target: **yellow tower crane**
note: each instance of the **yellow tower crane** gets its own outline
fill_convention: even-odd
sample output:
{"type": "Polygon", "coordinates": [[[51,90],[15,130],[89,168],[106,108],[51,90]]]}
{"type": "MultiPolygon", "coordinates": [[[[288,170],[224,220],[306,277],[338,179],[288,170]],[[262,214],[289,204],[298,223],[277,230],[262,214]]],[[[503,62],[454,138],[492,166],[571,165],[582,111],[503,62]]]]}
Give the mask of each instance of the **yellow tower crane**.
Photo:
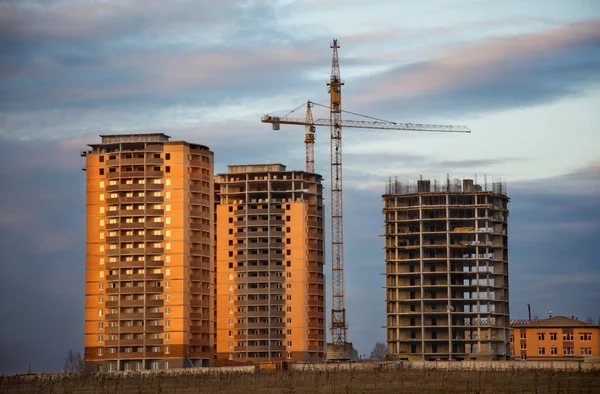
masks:
{"type": "Polygon", "coordinates": [[[333,342],[327,344],[327,360],[336,361],[350,360],[352,356],[352,344],[347,341],[347,334],[348,326],[346,322],[344,299],[344,270],[343,237],[342,169],[342,128],[381,129],[438,132],[453,132],[470,133],[469,129],[464,126],[396,123],[370,117],[347,111],[341,111],[341,87],[343,83],[340,74],[338,51],[339,47],[338,42],[334,39],[331,47],[333,51],[331,74],[328,84],[330,97],[329,118],[313,119],[311,107],[318,104],[309,101],[306,105],[306,114],[305,119],[288,117],[290,116],[279,117],[264,115],[262,119],[262,123],[271,123],[274,130],[279,130],[281,124],[305,126],[306,171],[314,174],[314,147],[316,126],[330,126],[330,196],[331,200],[332,284],[332,305],[330,330],[333,342]],[[342,120],[342,112],[348,113],[370,119],[365,121],[349,120],[342,120]]]}

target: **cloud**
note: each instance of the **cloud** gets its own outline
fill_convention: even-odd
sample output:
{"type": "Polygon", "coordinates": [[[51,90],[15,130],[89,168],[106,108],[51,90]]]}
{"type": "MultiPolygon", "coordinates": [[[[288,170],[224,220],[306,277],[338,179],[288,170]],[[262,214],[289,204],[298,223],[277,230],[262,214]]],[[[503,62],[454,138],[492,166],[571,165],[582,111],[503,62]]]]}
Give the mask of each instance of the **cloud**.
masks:
{"type": "Polygon", "coordinates": [[[584,94],[586,87],[600,81],[600,20],[589,20],[568,25],[539,33],[525,34],[489,40],[473,45],[436,59],[401,66],[363,82],[363,87],[354,103],[358,106],[368,106],[386,109],[396,108],[402,113],[412,114],[442,112],[475,113],[550,102],[569,95],[584,94]]]}

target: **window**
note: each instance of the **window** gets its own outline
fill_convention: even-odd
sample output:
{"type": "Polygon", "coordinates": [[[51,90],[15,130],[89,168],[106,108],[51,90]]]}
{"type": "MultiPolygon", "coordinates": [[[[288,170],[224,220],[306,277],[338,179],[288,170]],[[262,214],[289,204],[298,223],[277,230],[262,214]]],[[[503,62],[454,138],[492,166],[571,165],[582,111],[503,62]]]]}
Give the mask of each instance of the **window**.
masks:
{"type": "Polygon", "coordinates": [[[166,333],[164,334],[165,338],[164,337],[165,341],[171,340],[170,339],[170,333],[166,333]]]}
{"type": "Polygon", "coordinates": [[[540,347],[539,349],[538,347],[538,354],[541,355],[545,355],[545,349],[544,347],[540,347]]]}
{"type": "Polygon", "coordinates": [[[522,351],[526,350],[526,344],[521,344],[521,349],[522,351]]]}
{"type": "Polygon", "coordinates": [[[520,338],[522,339],[526,339],[526,332],[524,331],[523,330],[520,334],[520,338]]]}
{"type": "Polygon", "coordinates": [[[98,316],[101,316],[99,317],[103,316],[103,311],[104,310],[100,309],[98,311],[98,316]]]}
{"type": "Polygon", "coordinates": [[[104,322],[98,322],[98,329],[103,329],[104,327],[104,322]]]}
{"type": "Polygon", "coordinates": [[[514,336],[512,335],[510,335],[510,343],[514,343],[514,336]]]}
{"type": "Polygon", "coordinates": [[[557,348],[555,347],[553,347],[549,350],[551,350],[550,354],[552,355],[556,355],[558,354],[557,352],[557,348]]]}
{"type": "Polygon", "coordinates": [[[104,301],[104,300],[103,296],[99,296],[98,299],[98,303],[103,303],[104,301]]]}
{"type": "Polygon", "coordinates": [[[563,341],[573,341],[574,339],[574,334],[572,333],[563,333],[563,341]]]}
{"type": "Polygon", "coordinates": [[[102,356],[102,348],[98,348],[98,356],[102,356]]]}
{"type": "Polygon", "coordinates": [[[104,175],[104,170],[105,169],[101,168],[99,170],[99,175],[104,175]]]}
{"type": "Polygon", "coordinates": [[[165,320],[165,327],[170,327],[170,320],[165,320]]]}
{"type": "Polygon", "coordinates": [[[165,369],[169,369],[169,362],[167,361],[164,362],[164,367],[165,369]]]}
{"type": "Polygon", "coordinates": [[[571,347],[564,347],[563,350],[563,355],[574,355],[574,349],[571,347]]]}
{"type": "Polygon", "coordinates": [[[544,341],[545,339],[545,334],[543,333],[539,333],[537,334],[538,336],[538,341],[544,341]]]}
{"type": "Polygon", "coordinates": [[[171,353],[170,352],[170,348],[167,346],[166,345],[164,353],[167,354],[171,353]]]}
{"type": "Polygon", "coordinates": [[[166,153],[165,155],[165,159],[168,160],[170,160],[170,153],[166,153]]]}
{"type": "Polygon", "coordinates": [[[557,339],[557,333],[551,333],[549,334],[550,338],[550,341],[556,341],[557,339]]]}
{"type": "Polygon", "coordinates": [[[292,341],[287,341],[287,346],[290,347],[292,346],[292,341]]]}
{"type": "Polygon", "coordinates": [[[98,342],[103,342],[103,335],[98,335],[98,342]]]}
{"type": "Polygon", "coordinates": [[[166,166],[165,168],[165,172],[168,173],[170,173],[170,166],[166,166]]]}
{"type": "Polygon", "coordinates": [[[99,290],[103,290],[104,289],[104,285],[103,283],[99,283],[98,286],[99,290]]]}
{"type": "Polygon", "coordinates": [[[580,351],[580,355],[592,355],[592,348],[581,348],[580,351]]]}
{"type": "Polygon", "coordinates": [[[583,341],[591,341],[592,339],[592,333],[588,332],[584,332],[580,333],[580,340],[583,341]]]}
{"type": "Polygon", "coordinates": [[[165,310],[165,314],[170,314],[170,307],[166,307],[165,310]]]}

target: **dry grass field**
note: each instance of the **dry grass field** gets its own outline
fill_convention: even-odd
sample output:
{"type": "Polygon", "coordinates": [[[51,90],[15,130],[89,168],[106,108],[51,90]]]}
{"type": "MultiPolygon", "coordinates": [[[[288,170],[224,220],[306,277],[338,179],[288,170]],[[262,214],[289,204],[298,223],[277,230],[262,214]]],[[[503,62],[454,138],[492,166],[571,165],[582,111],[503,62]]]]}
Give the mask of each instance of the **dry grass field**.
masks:
{"type": "Polygon", "coordinates": [[[216,393],[223,394],[252,393],[292,394],[369,393],[488,393],[600,393],[600,374],[596,372],[577,372],[542,370],[476,371],[457,371],[402,369],[383,369],[379,370],[304,371],[241,373],[206,373],[173,375],[165,373],[118,375],[51,375],[0,377],[0,393],[161,393],[216,393]]]}

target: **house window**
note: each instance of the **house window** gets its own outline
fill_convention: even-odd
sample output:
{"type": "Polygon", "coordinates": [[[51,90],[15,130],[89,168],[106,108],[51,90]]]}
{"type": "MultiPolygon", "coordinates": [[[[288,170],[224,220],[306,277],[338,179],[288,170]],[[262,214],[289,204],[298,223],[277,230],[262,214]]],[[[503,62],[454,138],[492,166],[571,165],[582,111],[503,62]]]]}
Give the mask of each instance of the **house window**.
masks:
{"type": "Polygon", "coordinates": [[[571,347],[564,347],[563,350],[563,355],[574,355],[574,349],[571,347]]]}
{"type": "Polygon", "coordinates": [[[551,350],[551,355],[557,355],[558,353],[557,354],[557,349],[556,347],[552,347],[551,350]]]}
{"type": "Polygon", "coordinates": [[[524,331],[523,330],[520,334],[520,338],[522,339],[526,339],[526,332],[524,331]]]}
{"type": "Polygon", "coordinates": [[[557,339],[557,333],[552,333],[548,334],[550,335],[550,341],[556,341],[557,339]]]}
{"type": "Polygon", "coordinates": [[[543,333],[538,333],[538,341],[544,341],[545,339],[545,334],[543,333]]]}
{"type": "Polygon", "coordinates": [[[541,355],[545,355],[545,349],[544,347],[540,347],[539,349],[538,347],[538,354],[541,355]]]}
{"type": "Polygon", "coordinates": [[[521,349],[522,351],[526,350],[526,344],[521,344],[521,349]]]}
{"type": "Polygon", "coordinates": [[[580,354],[583,355],[592,355],[592,348],[581,348],[580,350],[580,354]]]}
{"type": "Polygon", "coordinates": [[[580,340],[583,341],[591,341],[592,337],[592,333],[588,332],[584,332],[580,333],[580,340]]]}

